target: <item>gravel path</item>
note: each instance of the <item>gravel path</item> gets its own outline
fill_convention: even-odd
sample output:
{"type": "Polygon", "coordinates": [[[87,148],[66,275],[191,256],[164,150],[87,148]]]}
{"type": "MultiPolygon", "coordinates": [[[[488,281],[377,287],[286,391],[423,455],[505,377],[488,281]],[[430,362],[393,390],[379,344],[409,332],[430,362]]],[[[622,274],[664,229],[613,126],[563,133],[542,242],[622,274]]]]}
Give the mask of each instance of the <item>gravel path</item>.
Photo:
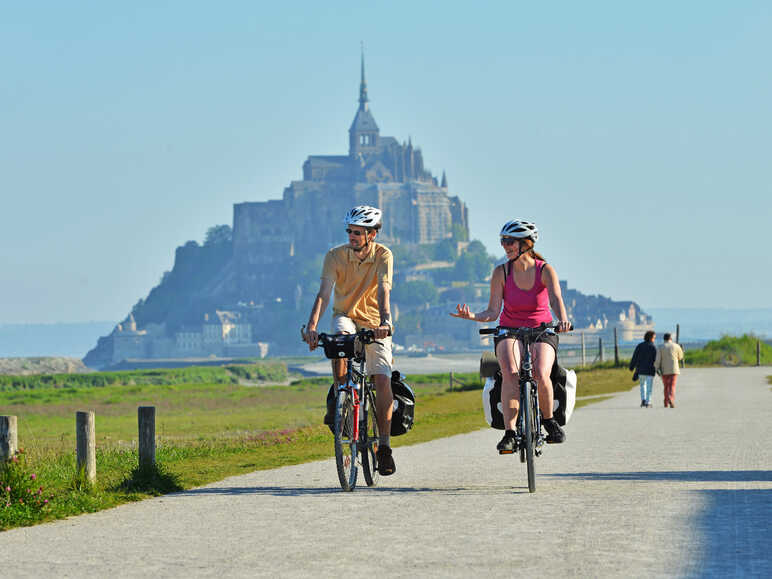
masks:
{"type": "Polygon", "coordinates": [[[516,458],[498,456],[494,448],[500,433],[487,430],[395,450],[398,472],[375,488],[343,493],[338,489],[333,460],[237,476],[203,488],[44,525],[0,533],[0,572],[3,577],[155,577],[340,576],[347,572],[355,576],[509,577],[517,573],[604,577],[768,576],[772,565],[770,523],[772,519],[772,393],[765,379],[771,368],[686,369],[678,381],[676,409],[661,408],[662,382],[656,381],[655,409],[640,409],[637,389],[581,409],[573,416],[566,444],[549,447],[537,461],[537,493],[528,494],[524,467],[516,458]]]}

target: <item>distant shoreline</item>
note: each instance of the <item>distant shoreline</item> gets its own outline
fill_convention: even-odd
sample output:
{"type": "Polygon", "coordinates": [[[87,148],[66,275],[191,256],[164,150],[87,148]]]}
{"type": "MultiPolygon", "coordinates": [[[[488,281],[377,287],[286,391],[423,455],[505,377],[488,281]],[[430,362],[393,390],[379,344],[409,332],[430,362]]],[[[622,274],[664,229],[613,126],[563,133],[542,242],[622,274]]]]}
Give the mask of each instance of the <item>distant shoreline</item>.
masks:
{"type": "MultiPolygon", "coordinates": [[[[98,339],[112,332],[116,321],[93,321],[89,322],[46,323],[0,323],[0,358],[21,357],[66,357],[81,358],[96,345],[98,339]]],[[[680,325],[681,342],[701,342],[719,338],[724,334],[738,335],[752,333],[764,339],[772,339],[772,308],[652,308],[643,310],[654,318],[654,329],[660,336],[665,332],[676,333],[676,323],[680,325]]]]}

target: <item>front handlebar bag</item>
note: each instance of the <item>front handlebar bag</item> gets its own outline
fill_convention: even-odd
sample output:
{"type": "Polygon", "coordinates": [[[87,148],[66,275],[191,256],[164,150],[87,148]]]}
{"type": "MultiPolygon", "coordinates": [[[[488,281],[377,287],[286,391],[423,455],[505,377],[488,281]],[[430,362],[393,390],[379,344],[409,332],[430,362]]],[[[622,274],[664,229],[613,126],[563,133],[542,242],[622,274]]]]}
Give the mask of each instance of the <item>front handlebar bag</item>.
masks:
{"type": "Polygon", "coordinates": [[[414,423],[415,401],[415,395],[411,388],[404,381],[400,372],[395,370],[392,374],[391,381],[392,392],[394,400],[390,436],[398,436],[404,434],[412,428],[414,423]]]}
{"type": "Polygon", "coordinates": [[[330,359],[354,358],[355,354],[355,335],[338,335],[336,336],[328,336],[323,345],[325,356],[330,359]]]}

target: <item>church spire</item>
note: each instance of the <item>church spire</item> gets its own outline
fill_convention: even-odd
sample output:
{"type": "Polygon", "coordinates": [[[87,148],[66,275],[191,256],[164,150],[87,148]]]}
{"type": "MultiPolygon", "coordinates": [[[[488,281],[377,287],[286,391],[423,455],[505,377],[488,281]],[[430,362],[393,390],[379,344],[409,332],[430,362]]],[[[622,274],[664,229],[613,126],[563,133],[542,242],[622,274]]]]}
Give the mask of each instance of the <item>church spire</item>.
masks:
{"type": "Polygon", "coordinates": [[[362,42],[361,49],[361,70],[360,93],[359,101],[360,105],[360,110],[367,110],[368,108],[367,84],[365,78],[364,50],[363,44],[362,42]]]}
{"type": "Polygon", "coordinates": [[[368,103],[367,88],[365,77],[364,52],[363,42],[361,52],[361,76],[360,87],[359,106],[353,122],[349,130],[349,156],[355,157],[363,153],[366,154],[372,153],[378,150],[379,142],[379,129],[369,109],[368,103]]]}

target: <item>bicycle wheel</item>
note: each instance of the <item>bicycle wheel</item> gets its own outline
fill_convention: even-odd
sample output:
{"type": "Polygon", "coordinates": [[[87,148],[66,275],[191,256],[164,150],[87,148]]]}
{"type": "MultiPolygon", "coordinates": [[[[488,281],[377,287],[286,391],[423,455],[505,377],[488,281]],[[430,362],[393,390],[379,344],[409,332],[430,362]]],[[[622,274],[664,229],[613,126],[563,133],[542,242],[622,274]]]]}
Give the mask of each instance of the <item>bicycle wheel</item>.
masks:
{"type": "Polygon", "coordinates": [[[354,410],[352,394],[347,390],[342,390],[338,392],[336,404],[334,442],[337,471],[341,486],[344,491],[350,491],[355,488],[357,477],[357,467],[356,463],[357,453],[357,441],[353,439],[354,427],[354,410]]]}
{"type": "Polygon", "coordinates": [[[525,446],[525,451],[527,467],[529,493],[535,492],[535,476],[534,453],[536,434],[534,427],[534,411],[532,399],[531,383],[526,383],[521,385],[522,397],[521,411],[523,416],[524,431],[523,442],[525,446]]]}
{"type": "Polygon", "coordinates": [[[377,485],[378,479],[377,460],[376,456],[379,438],[375,399],[375,391],[369,390],[363,404],[362,408],[363,420],[361,421],[360,438],[361,442],[359,450],[361,454],[361,461],[364,477],[368,486],[373,486],[377,485]]]}

